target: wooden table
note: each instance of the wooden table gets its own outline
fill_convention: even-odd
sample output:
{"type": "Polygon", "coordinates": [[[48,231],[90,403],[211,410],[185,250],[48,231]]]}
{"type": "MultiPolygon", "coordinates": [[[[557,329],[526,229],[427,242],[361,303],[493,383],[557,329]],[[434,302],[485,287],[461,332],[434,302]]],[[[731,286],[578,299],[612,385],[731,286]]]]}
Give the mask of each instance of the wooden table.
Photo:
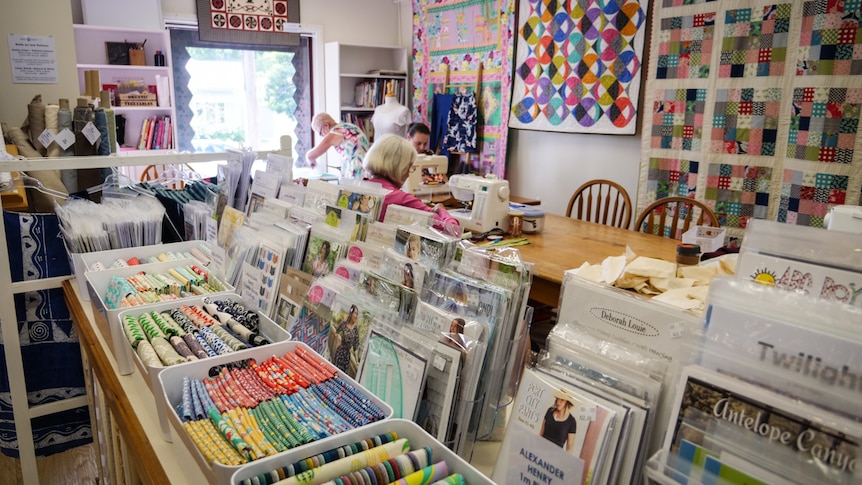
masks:
{"type": "Polygon", "coordinates": [[[623,255],[627,245],[639,256],[645,256],[675,261],[677,240],[652,235],[584,221],[552,214],[546,214],[543,230],[538,234],[526,234],[530,244],[518,247],[523,261],[534,263],[533,281],[530,296],[534,300],[553,307],[558,306],[563,273],[567,270],[577,268],[583,263],[597,264],[602,262],[606,257],[623,255]]]}

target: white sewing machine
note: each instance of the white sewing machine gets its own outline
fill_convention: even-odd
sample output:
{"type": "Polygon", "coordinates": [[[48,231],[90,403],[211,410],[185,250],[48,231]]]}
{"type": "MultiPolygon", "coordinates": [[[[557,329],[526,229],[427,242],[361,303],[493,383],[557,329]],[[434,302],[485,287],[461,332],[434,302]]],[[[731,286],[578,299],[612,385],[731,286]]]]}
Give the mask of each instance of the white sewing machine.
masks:
{"type": "Polygon", "coordinates": [[[451,210],[449,212],[454,218],[458,219],[461,226],[466,230],[481,233],[485,233],[495,228],[499,228],[504,231],[508,231],[509,193],[509,184],[507,180],[500,179],[493,175],[483,177],[475,175],[452,175],[449,180],[449,187],[455,199],[462,202],[473,201],[468,208],[451,210]]]}
{"type": "Polygon", "coordinates": [[[415,163],[411,168],[409,175],[402,188],[406,192],[416,196],[426,195],[445,194],[449,194],[449,187],[447,175],[448,167],[448,158],[441,155],[418,155],[415,163]]]}

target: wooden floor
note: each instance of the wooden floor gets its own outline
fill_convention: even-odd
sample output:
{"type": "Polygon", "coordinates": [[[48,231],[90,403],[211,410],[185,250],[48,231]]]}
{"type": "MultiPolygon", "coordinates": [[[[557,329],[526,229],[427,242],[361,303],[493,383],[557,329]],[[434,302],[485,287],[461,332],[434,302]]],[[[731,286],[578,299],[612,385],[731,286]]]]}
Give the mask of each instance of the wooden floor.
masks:
{"type": "MultiPolygon", "coordinates": [[[[98,473],[96,448],[94,444],[90,444],[71,449],[64,452],[45,457],[38,458],[37,461],[40,483],[55,485],[86,485],[97,484],[97,477],[98,473]]],[[[19,460],[0,454],[0,485],[14,485],[23,483],[19,460]]]]}

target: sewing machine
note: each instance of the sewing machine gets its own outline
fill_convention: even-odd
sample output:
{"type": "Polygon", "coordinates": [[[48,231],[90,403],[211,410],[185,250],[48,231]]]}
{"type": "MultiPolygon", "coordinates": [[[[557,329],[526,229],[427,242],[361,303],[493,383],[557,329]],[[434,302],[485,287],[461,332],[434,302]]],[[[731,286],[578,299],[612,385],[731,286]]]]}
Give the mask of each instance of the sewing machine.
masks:
{"type": "Polygon", "coordinates": [[[447,175],[448,167],[448,158],[440,155],[418,155],[415,163],[411,168],[410,173],[402,188],[406,192],[416,196],[426,195],[449,194],[449,187],[447,175]]]}
{"type": "Polygon", "coordinates": [[[509,193],[509,184],[507,180],[500,179],[493,175],[483,177],[475,175],[452,175],[449,180],[449,187],[454,198],[459,201],[469,203],[468,208],[449,210],[450,215],[458,220],[463,229],[479,233],[485,233],[495,228],[499,228],[503,231],[508,231],[509,193]]]}

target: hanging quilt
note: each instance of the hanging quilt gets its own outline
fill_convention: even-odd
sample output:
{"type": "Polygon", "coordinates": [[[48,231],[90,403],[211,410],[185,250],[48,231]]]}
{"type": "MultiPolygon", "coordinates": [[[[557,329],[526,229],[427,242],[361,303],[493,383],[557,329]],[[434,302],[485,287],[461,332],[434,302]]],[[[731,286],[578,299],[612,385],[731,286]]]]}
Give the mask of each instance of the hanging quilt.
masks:
{"type": "Polygon", "coordinates": [[[641,80],[641,62],[645,40],[645,24],[649,0],[602,1],[598,0],[530,0],[520,2],[519,22],[513,96],[509,125],[514,128],[577,133],[634,134],[637,126],[637,109],[641,80]]]}
{"type": "Polygon", "coordinates": [[[299,33],[284,33],[284,23],[299,23],[299,0],[196,0],[197,4],[198,28],[200,40],[237,43],[269,45],[297,45],[299,41],[299,33]]]}
{"type": "Polygon", "coordinates": [[[656,199],[670,195],[687,195],[709,205],[731,237],[741,237],[750,219],[764,219],[820,228],[833,205],[859,204],[862,186],[862,139],[859,126],[862,98],[862,3],[825,0],[790,2],[730,0],[711,2],[664,0],[654,13],[651,53],[643,106],[653,114],[643,117],[642,153],[638,202],[638,211],[656,199]]]}
{"type": "Polygon", "coordinates": [[[414,61],[413,70],[413,118],[431,124],[431,102],[435,93],[442,92],[447,68],[450,84],[476,84],[479,64],[482,64],[481,92],[477,93],[479,117],[477,136],[478,164],[471,169],[482,174],[492,173],[502,178],[505,174],[506,143],[509,117],[504,115],[510,104],[513,40],[515,24],[514,2],[503,0],[413,0],[414,61]]]}

